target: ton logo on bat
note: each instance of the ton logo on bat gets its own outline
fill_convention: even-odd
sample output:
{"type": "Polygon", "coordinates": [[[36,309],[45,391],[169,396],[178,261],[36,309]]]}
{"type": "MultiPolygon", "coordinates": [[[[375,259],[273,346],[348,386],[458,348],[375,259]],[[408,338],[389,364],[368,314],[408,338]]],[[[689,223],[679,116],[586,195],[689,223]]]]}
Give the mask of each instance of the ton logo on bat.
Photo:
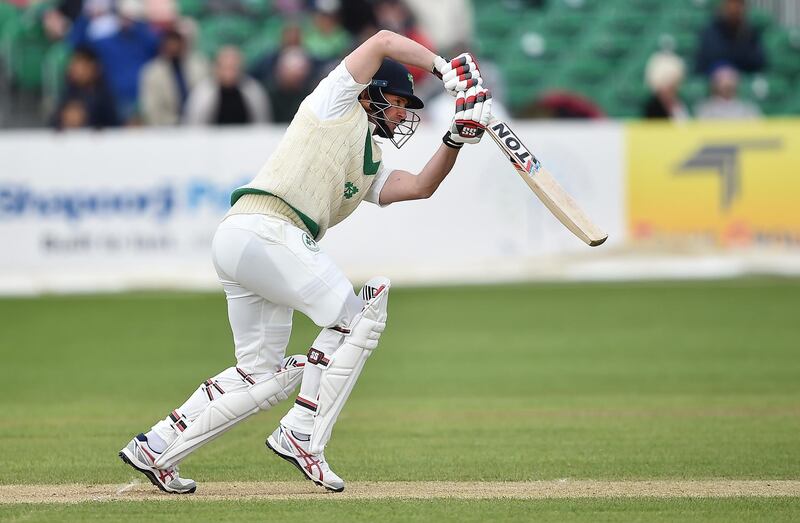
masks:
{"type": "Polygon", "coordinates": [[[504,122],[499,122],[491,128],[503,141],[505,145],[514,155],[529,174],[534,171],[538,172],[540,166],[540,162],[522,147],[521,143],[514,133],[505,126],[504,122]],[[516,152],[522,149],[522,152],[516,152]]]}

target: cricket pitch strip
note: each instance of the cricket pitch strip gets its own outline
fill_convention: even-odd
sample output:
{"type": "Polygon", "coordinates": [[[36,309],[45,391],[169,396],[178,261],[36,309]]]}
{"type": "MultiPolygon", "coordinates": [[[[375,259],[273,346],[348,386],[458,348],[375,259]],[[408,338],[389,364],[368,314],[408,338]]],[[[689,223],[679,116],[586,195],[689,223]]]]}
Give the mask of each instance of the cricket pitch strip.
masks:
{"type": "Polygon", "coordinates": [[[565,479],[561,480],[514,482],[350,482],[343,493],[329,493],[308,482],[213,482],[199,484],[197,493],[189,495],[173,495],[162,493],[148,483],[137,481],[121,485],[104,484],[16,485],[0,485],[0,504],[25,503],[68,503],[178,499],[187,501],[246,500],[307,500],[464,499],[513,499],[642,498],[800,497],[800,480],[672,480],[610,481],[565,479]]]}

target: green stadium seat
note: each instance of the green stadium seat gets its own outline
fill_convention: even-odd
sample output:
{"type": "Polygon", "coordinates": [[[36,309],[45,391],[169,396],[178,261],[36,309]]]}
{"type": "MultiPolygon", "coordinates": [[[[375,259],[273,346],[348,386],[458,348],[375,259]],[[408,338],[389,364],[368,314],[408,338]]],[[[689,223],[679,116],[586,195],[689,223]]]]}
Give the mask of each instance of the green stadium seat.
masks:
{"type": "Polygon", "coordinates": [[[21,14],[19,9],[13,5],[4,2],[0,4],[0,37],[2,34],[2,28],[5,22],[13,18],[19,18],[20,14],[21,14]]]}
{"type": "Polygon", "coordinates": [[[757,104],[761,110],[764,115],[769,116],[780,116],[788,114],[790,110],[788,105],[786,101],[770,101],[768,100],[757,104]]]}
{"type": "MultiPolygon", "coordinates": [[[[547,0],[541,9],[521,9],[525,2],[474,0],[481,52],[497,60],[511,86],[516,82],[526,82],[526,87],[510,87],[511,107],[518,107],[553,86],[585,94],[598,101],[611,116],[624,117],[638,116],[648,91],[644,83],[644,67],[648,58],[657,50],[670,50],[683,57],[689,70],[698,41],[697,34],[711,19],[716,8],[716,0],[704,2],[695,0],[547,0]],[[536,51],[536,41],[521,42],[525,32],[536,32],[544,43],[543,50],[536,51]],[[540,81],[536,76],[543,68],[548,71],[547,77],[555,76],[557,80],[540,81]],[[483,15],[488,15],[491,35],[481,30],[483,15]],[[527,53],[526,58],[518,58],[518,53],[527,53]]],[[[765,25],[771,65],[769,81],[774,82],[779,93],[783,92],[787,81],[800,82],[800,33],[792,40],[769,19],[758,22],[763,13],[753,10],[755,22],[765,25]]],[[[682,96],[689,106],[705,97],[708,89],[704,78],[688,78],[681,90],[682,96]]],[[[785,93],[768,103],[778,104],[781,96],[785,96],[784,104],[794,104],[794,97],[785,93]]]]}
{"type": "Polygon", "coordinates": [[[520,56],[516,59],[505,64],[503,68],[508,82],[514,84],[524,84],[528,85],[539,82],[543,74],[540,60],[520,56]]]}
{"type": "Polygon", "coordinates": [[[692,107],[700,101],[704,99],[708,96],[708,83],[705,78],[693,77],[684,81],[683,85],[681,86],[680,93],[681,99],[690,107],[692,107]]]}
{"type": "Polygon", "coordinates": [[[790,81],[779,75],[771,75],[767,77],[767,83],[768,87],[766,96],[763,101],[764,103],[772,105],[784,103],[790,99],[793,93],[790,81]]]}
{"type": "Polygon", "coordinates": [[[602,60],[588,59],[582,58],[576,59],[569,64],[565,73],[567,79],[577,84],[596,84],[604,81],[608,79],[614,74],[615,70],[613,64],[602,60]]]}
{"type": "Polygon", "coordinates": [[[202,19],[199,24],[200,26],[200,49],[208,55],[213,55],[221,47],[225,45],[234,45],[242,47],[251,39],[258,34],[258,27],[256,21],[246,17],[240,16],[227,15],[225,16],[218,16],[202,19]]]}
{"type": "Polygon", "coordinates": [[[589,28],[591,27],[589,19],[579,12],[562,11],[551,14],[544,19],[544,23],[549,35],[557,35],[563,38],[580,35],[589,28]]]}
{"type": "Polygon", "coordinates": [[[602,4],[605,0],[549,0],[548,7],[552,12],[566,11],[576,13],[589,14],[595,12],[602,4]]]}
{"type": "Polygon", "coordinates": [[[494,60],[501,58],[507,53],[508,45],[508,41],[506,37],[500,37],[483,35],[479,37],[477,44],[477,48],[479,56],[494,60]]]}
{"type": "Polygon", "coordinates": [[[697,34],[711,19],[711,12],[707,10],[682,6],[678,3],[664,2],[664,4],[669,6],[664,12],[661,22],[664,28],[671,31],[679,31],[697,34]]]}
{"type": "Polygon", "coordinates": [[[42,85],[42,68],[41,64],[47,49],[47,45],[38,44],[27,47],[18,52],[13,63],[12,74],[16,82],[23,90],[30,91],[38,91],[42,85]]]}
{"type": "Polygon", "coordinates": [[[512,110],[518,110],[525,107],[535,100],[541,97],[545,93],[555,90],[564,90],[568,88],[569,83],[563,76],[563,70],[558,68],[546,69],[547,73],[543,74],[544,67],[535,60],[530,60],[526,61],[530,68],[527,77],[523,80],[508,83],[507,94],[507,101],[512,110]]]}
{"type": "MultiPolygon", "coordinates": [[[[540,63],[553,64],[567,53],[572,46],[572,42],[568,39],[557,37],[553,35],[545,37],[542,33],[536,32],[530,32],[519,36],[517,44],[511,48],[514,52],[510,55],[515,59],[508,62],[512,67],[517,59],[516,53],[520,53],[518,60],[532,59],[540,63]]],[[[508,49],[506,49],[506,55],[508,55],[508,49]]]]}
{"type": "Polygon", "coordinates": [[[281,35],[283,28],[283,22],[281,18],[277,17],[273,17],[268,19],[257,32],[256,36],[248,40],[242,47],[242,51],[245,63],[248,68],[252,66],[267,53],[273,51],[280,45],[281,35]]]}
{"type": "MultiPolygon", "coordinates": [[[[548,0],[541,9],[524,10],[509,8],[510,3],[500,1],[474,0],[481,52],[498,61],[510,86],[523,81],[526,87],[510,87],[510,106],[519,107],[549,88],[556,87],[584,94],[600,103],[609,115],[620,117],[638,116],[648,92],[643,82],[644,65],[651,54],[660,49],[670,49],[685,58],[689,67],[697,42],[697,32],[711,17],[714,6],[691,0],[548,0]],[[525,32],[536,32],[544,43],[543,50],[536,51],[535,41],[522,42],[525,32]],[[488,16],[490,29],[488,33],[482,30],[484,14],[488,16]],[[556,76],[540,82],[537,76],[543,68],[547,70],[546,78],[556,76]],[[525,58],[518,58],[517,51],[527,54],[525,58]],[[512,58],[507,51],[511,48],[515,49],[512,58]]],[[[704,79],[688,83],[684,88],[689,102],[705,97],[706,89],[704,79]]]]}
{"type": "Polygon", "coordinates": [[[617,102],[614,96],[614,91],[613,87],[607,86],[597,86],[589,97],[606,115],[618,115],[623,109],[625,107],[617,102]]]}
{"type": "Polygon", "coordinates": [[[536,98],[538,94],[538,92],[529,86],[516,84],[510,84],[507,93],[507,100],[509,107],[513,110],[519,110],[536,98]]]}
{"type": "Polygon", "coordinates": [[[611,32],[629,35],[637,35],[642,33],[647,26],[652,26],[653,20],[649,14],[632,10],[612,9],[608,9],[602,20],[604,27],[611,32]]]}
{"type": "Polygon", "coordinates": [[[205,7],[205,0],[179,0],[178,5],[179,11],[182,15],[194,18],[199,18],[203,15],[205,7]]]}
{"type": "Polygon", "coordinates": [[[43,72],[42,87],[44,98],[48,103],[54,103],[62,89],[67,67],[71,53],[69,46],[64,43],[57,43],[52,45],[45,55],[42,67],[43,72]]]}
{"type": "Polygon", "coordinates": [[[42,80],[42,62],[45,54],[50,44],[43,32],[41,26],[35,18],[28,16],[17,18],[11,18],[4,23],[0,46],[3,50],[4,62],[12,82],[24,91],[36,91],[41,88],[42,80]]]}
{"type": "Polygon", "coordinates": [[[768,63],[769,69],[791,77],[800,76],[800,53],[797,54],[781,53],[770,54],[768,58],[768,63]]]}
{"type": "Polygon", "coordinates": [[[642,105],[649,95],[649,92],[641,81],[631,81],[627,82],[623,81],[614,86],[611,98],[616,107],[631,108],[625,110],[626,114],[638,113],[641,109],[642,105]]]}
{"type": "Polygon", "coordinates": [[[523,85],[530,89],[540,90],[552,86],[554,81],[561,76],[560,64],[555,60],[545,57],[534,58],[527,57],[499,64],[501,69],[506,80],[506,85],[523,85]]]}
{"type": "Polygon", "coordinates": [[[503,35],[508,36],[509,32],[518,26],[518,21],[514,13],[498,7],[498,8],[483,15],[479,21],[478,26],[478,31],[480,34],[495,35],[503,35]]]}
{"type": "Polygon", "coordinates": [[[610,111],[606,111],[606,114],[617,118],[628,119],[634,119],[642,116],[642,101],[639,105],[623,104],[618,104],[611,106],[610,111]]]}
{"type": "Polygon", "coordinates": [[[773,31],[765,35],[765,45],[768,56],[768,61],[769,69],[785,76],[800,76],[800,30],[794,29],[789,31],[777,30],[773,31]]]}
{"type": "Polygon", "coordinates": [[[627,0],[627,4],[625,5],[625,9],[642,13],[647,13],[651,18],[655,15],[663,8],[665,8],[665,4],[669,4],[669,2],[665,2],[662,0],[627,0]]]}
{"type": "Polygon", "coordinates": [[[673,52],[691,63],[693,56],[696,50],[698,43],[698,37],[696,32],[680,31],[682,30],[672,31],[667,29],[656,34],[657,47],[661,50],[673,52]]]}
{"type": "Polygon", "coordinates": [[[591,42],[591,54],[599,58],[609,60],[619,60],[633,50],[635,50],[640,42],[640,38],[624,34],[617,34],[610,32],[603,32],[591,42]]]}
{"type": "Polygon", "coordinates": [[[273,7],[272,0],[244,0],[244,4],[248,11],[254,15],[260,18],[266,18],[273,12],[273,7]]]}
{"type": "Polygon", "coordinates": [[[797,93],[793,98],[788,101],[785,107],[786,114],[791,115],[800,115],[800,93],[797,93]]]}
{"type": "Polygon", "coordinates": [[[772,14],[761,9],[750,9],[748,18],[751,24],[760,30],[766,32],[774,25],[774,19],[772,14]]]}

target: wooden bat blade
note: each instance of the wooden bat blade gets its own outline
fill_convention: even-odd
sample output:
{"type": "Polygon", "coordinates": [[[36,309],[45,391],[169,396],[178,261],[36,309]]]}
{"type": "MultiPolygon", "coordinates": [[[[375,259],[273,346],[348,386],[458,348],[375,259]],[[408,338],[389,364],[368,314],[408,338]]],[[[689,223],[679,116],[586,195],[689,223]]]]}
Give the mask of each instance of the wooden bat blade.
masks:
{"type": "Polygon", "coordinates": [[[525,146],[506,123],[494,118],[488,125],[486,131],[496,143],[504,154],[511,162],[526,183],[553,215],[575,235],[590,246],[598,246],[605,242],[608,235],[592,222],[571,196],[560,186],[550,172],[543,168],[538,160],[525,146]]]}
{"type": "Polygon", "coordinates": [[[605,242],[608,235],[592,222],[571,196],[560,186],[550,172],[541,167],[535,178],[530,177],[527,172],[519,171],[529,186],[554,216],[572,232],[590,246],[597,246],[605,242]]]}

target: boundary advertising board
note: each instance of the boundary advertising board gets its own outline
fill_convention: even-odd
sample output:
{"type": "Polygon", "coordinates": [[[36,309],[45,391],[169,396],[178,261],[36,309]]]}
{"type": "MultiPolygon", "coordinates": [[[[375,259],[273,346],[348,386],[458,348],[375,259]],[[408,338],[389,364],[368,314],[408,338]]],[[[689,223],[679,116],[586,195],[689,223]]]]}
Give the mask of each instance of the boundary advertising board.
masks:
{"type": "MultiPolygon", "coordinates": [[[[252,127],[235,129],[153,129],[57,134],[48,131],[0,133],[0,293],[80,292],[151,288],[219,288],[210,257],[210,238],[227,210],[231,191],[251,179],[281,139],[283,127],[252,127]]],[[[526,280],[545,266],[536,260],[563,255],[590,256],[596,255],[570,233],[534,198],[492,142],[464,148],[454,170],[430,201],[396,203],[384,209],[365,203],[349,219],[329,231],[320,244],[356,283],[376,274],[386,274],[398,282],[413,284],[526,280]]],[[[530,124],[518,126],[518,132],[555,173],[563,173],[564,187],[607,229],[615,243],[623,240],[622,193],[622,127],[611,122],[599,124],[530,124]]],[[[439,129],[422,128],[400,152],[385,143],[384,160],[389,167],[419,170],[442,141],[439,129]]],[[[549,270],[564,272],[563,265],[552,263],[549,270]]]]}
{"type": "Polygon", "coordinates": [[[627,223],[631,241],[636,244],[703,247],[717,249],[800,249],[800,123],[794,119],[757,122],[690,123],[682,125],[640,123],[627,125],[627,223]]]}

